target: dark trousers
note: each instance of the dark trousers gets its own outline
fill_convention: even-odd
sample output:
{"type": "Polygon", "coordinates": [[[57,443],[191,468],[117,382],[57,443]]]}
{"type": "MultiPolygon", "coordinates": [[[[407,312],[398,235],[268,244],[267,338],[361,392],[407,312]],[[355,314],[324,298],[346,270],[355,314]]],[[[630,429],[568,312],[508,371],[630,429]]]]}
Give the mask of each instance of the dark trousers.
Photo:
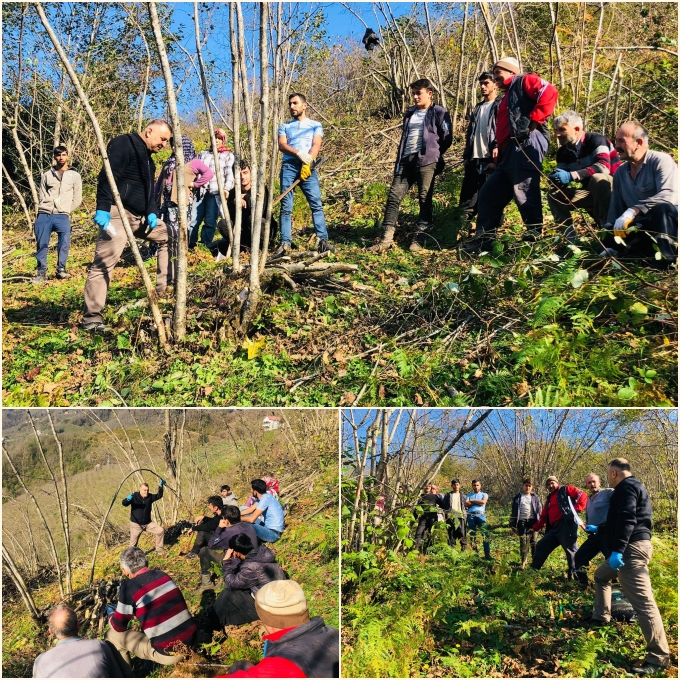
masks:
{"type": "Polygon", "coordinates": [[[213,563],[221,566],[223,561],[224,551],[220,550],[212,550],[206,546],[205,546],[200,549],[199,555],[202,574],[209,574],[213,563]]]}
{"type": "Polygon", "coordinates": [[[190,552],[192,552],[198,555],[200,552],[202,547],[207,545],[212,532],[200,531],[197,532],[193,547],[190,552]]]}
{"type": "Polygon", "coordinates": [[[491,163],[491,159],[472,159],[465,162],[465,170],[460,192],[459,207],[463,209],[469,218],[474,217],[477,213],[478,194],[481,188],[487,180],[488,175],[485,171],[486,167],[491,163]]]}
{"type": "Polygon", "coordinates": [[[460,546],[462,551],[467,550],[467,527],[465,517],[454,517],[450,516],[446,518],[449,540],[449,545],[455,548],[456,540],[460,540],[460,546]]]}
{"type": "Polygon", "coordinates": [[[532,561],[535,555],[536,541],[536,533],[531,528],[536,520],[530,520],[518,520],[516,531],[520,539],[520,555],[522,563],[524,563],[528,556],[529,549],[531,550],[532,561]]]}
{"type": "Polygon", "coordinates": [[[606,544],[604,525],[601,525],[598,532],[594,534],[589,534],[585,542],[579,546],[578,550],[575,556],[575,569],[580,580],[587,582],[587,577],[586,570],[590,562],[598,553],[602,553],[607,560],[611,554],[611,551],[606,544]]]}
{"type": "Polygon", "coordinates": [[[51,214],[39,213],[34,224],[34,230],[36,241],[37,272],[44,275],[47,271],[47,255],[51,233],[56,232],[58,236],[57,245],[58,257],[57,270],[65,269],[70,247],[71,228],[69,214],[51,214]]]}
{"type": "Polygon", "coordinates": [[[214,605],[214,609],[219,619],[222,626],[233,625],[241,625],[258,620],[259,616],[256,610],[253,598],[249,590],[233,590],[226,588],[218,595],[214,605]]]}
{"type": "Polygon", "coordinates": [[[655,253],[652,240],[647,234],[655,238],[660,252],[667,261],[674,262],[678,254],[678,207],[667,203],[661,203],[653,207],[645,215],[639,214],[632,222],[641,230],[627,236],[625,240],[625,247],[615,242],[613,233],[609,233],[603,242],[606,247],[613,248],[626,257],[654,258],[655,253]]]}
{"type": "Polygon", "coordinates": [[[419,216],[416,228],[416,234],[426,231],[431,224],[433,219],[432,197],[433,193],[436,162],[422,167],[418,165],[417,154],[413,154],[401,160],[399,170],[394,176],[387,200],[383,223],[383,229],[394,228],[397,224],[399,208],[406,195],[413,185],[417,184],[418,190],[419,216]]]}
{"type": "Polygon", "coordinates": [[[549,556],[557,547],[562,546],[566,557],[569,570],[569,574],[573,576],[575,571],[575,557],[577,550],[577,544],[576,537],[570,534],[570,528],[563,519],[545,533],[544,537],[540,539],[536,545],[531,567],[535,569],[540,569],[543,565],[549,556]]]}
{"type": "Polygon", "coordinates": [[[534,131],[521,147],[512,141],[500,152],[496,168],[479,191],[478,202],[478,214],[476,236],[494,237],[502,221],[504,209],[514,197],[524,224],[530,232],[540,233],[543,223],[543,219],[540,186],[542,163],[548,148],[548,141],[538,131],[534,131]]]}
{"type": "Polygon", "coordinates": [[[419,519],[418,525],[416,531],[416,536],[415,547],[419,548],[422,542],[425,531],[430,530],[437,520],[438,513],[434,512],[425,512],[419,519]]]}

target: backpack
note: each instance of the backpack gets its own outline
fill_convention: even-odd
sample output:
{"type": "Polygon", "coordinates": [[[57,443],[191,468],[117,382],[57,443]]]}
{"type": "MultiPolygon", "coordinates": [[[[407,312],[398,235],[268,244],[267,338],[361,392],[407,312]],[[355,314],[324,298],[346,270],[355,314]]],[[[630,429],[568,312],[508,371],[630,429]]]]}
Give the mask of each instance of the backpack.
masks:
{"type": "Polygon", "coordinates": [[[633,622],[637,621],[637,616],[632,606],[623,593],[619,588],[612,588],[611,605],[611,614],[613,619],[623,622],[633,622]]]}

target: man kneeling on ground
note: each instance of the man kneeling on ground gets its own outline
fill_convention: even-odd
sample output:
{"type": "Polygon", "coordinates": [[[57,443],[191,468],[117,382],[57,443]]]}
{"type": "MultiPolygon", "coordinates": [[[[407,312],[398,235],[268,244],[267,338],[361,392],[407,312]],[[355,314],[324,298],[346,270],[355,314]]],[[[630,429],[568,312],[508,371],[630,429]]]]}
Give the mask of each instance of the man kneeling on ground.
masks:
{"type": "Polygon", "coordinates": [[[309,617],[307,602],[303,590],[297,582],[290,580],[270,582],[261,588],[255,597],[255,608],[268,633],[264,638],[265,644],[262,661],[255,665],[248,661],[237,661],[229,670],[228,675],[216,677],[250,677],[339,678],[339,633],[337,629],[326,625],[321,617],[309,617]]]}
{"type": "Polygon", "coordinates": [[[50,634],[58,640],[55,646],[39,655],[34,662],[33,671],[33,678],[111,678],[120,677],[121,672],[109,646],[101,640],[85,639],[78,636],[79,625],[76,612],[66,605],[60,604],[52,612],[48,621],[50,634]]]}
{"type": "Polygon", "coordinates": [[[191,536],[195,531],[197,535],[192,548],[185,556],[185,559],[190,559],[197,558],[202,548],[207,545],[212,535],[218,527],[222,516],[224,505],[220,496],[211,496],[207,501],[208,506],[213,515],[212,517],[200,516],[196,517],[196,523],[188,532],[191,536]]]}
{"type": "Polygon", "coordinates": [[[246,534],[238,534],[230,538],[228,550],[225,555],[222,568],[225,587],[216,600],[214,607],[222,626],[233,625],[240,625],[257,620],[258,616],[254,606],[254,598],[258,590],[270,581],[285,580],[287,576],[276,560],[274,553],[267,547],[263,545],[256,547],[246,534]]]}
{"type": "Polygon", "coordinates": [[[213,563],[221,566],[225,552],[229,549],[230,538],[238,534],[246,534],[254,546],[258,546],[260,542],[254,530],[252,525],[241,521],[240,509],[235,506],[225,506],[222,511],[222,515],[218,526],[210,537],[208,544],[200,549],[201,578],[200,591],[209,590],[213,588],[210,571],[213,563]]]}
{"type": "Polygon", "coordinates": [[[110,627],[105,636],[106,641],[114,648],[117,661],[126,676],[130,678],[132,671],[130,652],[139,658],[165,665],[173,665],[182,659],[182,655],[171,655],[174,649],[182,645],[192,646],[196,635],[197,627],[180,590],[168,574],[156,569],[149,569],[145,554],[140,548],[128,547],[121,555],[120,562],[123,574],[128,578],[120,585],[119,600],[115,611],[109,619],[110,627]],[[128,623],[135,615],[141,626],[141,631],[127,629],[128,623]]]}

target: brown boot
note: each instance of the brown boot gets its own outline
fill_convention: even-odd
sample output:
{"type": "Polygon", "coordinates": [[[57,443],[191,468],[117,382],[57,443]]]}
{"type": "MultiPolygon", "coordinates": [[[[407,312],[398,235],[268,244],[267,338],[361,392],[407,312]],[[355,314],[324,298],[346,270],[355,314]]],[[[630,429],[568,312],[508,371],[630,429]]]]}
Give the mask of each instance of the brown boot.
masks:
{"type": "Polygon", "coordinates": [[[201,573],[201,583],[197,590],[201,593],[208,590],[214,590],[214,587],[212,583],[210,574],[201,573]]]}
{"type": "Polygon", "coordinates": [[[395,227],[389,227],[384,230],[381,242],[369,248],[369,252],[377,253],[381,253],[387,251],[394,244],[394,240],[395,227]]]}

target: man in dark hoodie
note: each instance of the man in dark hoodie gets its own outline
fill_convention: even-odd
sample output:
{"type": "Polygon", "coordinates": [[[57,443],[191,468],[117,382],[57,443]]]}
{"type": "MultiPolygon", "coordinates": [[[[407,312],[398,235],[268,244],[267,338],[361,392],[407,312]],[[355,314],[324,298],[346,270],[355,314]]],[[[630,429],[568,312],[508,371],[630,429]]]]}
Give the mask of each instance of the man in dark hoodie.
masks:
{"type": "Polygon", "coordinates": [[[565,553],[568,565],[568,578],[576,578],[575,569],[575,557],[577,550],[577,535],[579,526],[586,526],[577,514],[585,509],[587,501],[587,496],[585,492],[571,485],[560,486],[558,479],[554,476],[549,476],[546,481],[548,496],[539,519],[532,527],[532,531],[537,532],[544,526],[548,527],[544,537],[537,543],[531,565],[532,569],[540,569],[549,556],[557,547],[561,545],[565,553]]]}
{"type": "Polygon", "coordinates": [[[305,595],[299,584],[291,580],[269,582],[259,589],[255,597],[255,608],[268,633],[264,638],[265,643],[262,661],[255,665],[248,661],[239,661],[232,665],[227,675],[218,677],[242,677],[263,678],[267,677],[322,678],[339,678],[339,633],[337,629],[326,625],[321,617],[315,616],[310,619],[305,595]]]}
{"type": "Polygon", "coordinates": [[[410,251],[421,251],[426,232],[433,222],[432,200],[435,176],[441,173],[444,167],[443,155],[452,144],[452,124],[448,111],[433,102],[433,85],[426,77],[413,82],[410,86],[414,104],[404,115],[401,140],[399,145],[392,183],[385,208],[382,240],[368,250],[378,253],[386,251],[393,245],[400,204],[414,184],[418,186],[419,217],[417,225],[411,236],[410,251]]]}
{"type": "Polygon", "coordinates": [[[238,534],[246,534],[254,546],[259,546],[259,540],[252,525],[241,521],[240,509],[236,506],[223,506],[218,525],[210,537],[207,544],[202,547],[199,554],[201,567],[201,591],[212,589],[212,584],[210,571],[213,563],[221,566],[225,552],[229,547],[229,542],[232,537],[238,534]]]}
{"type": "MultiPolygon", "coordinates": [[[[117,136],[109,142],[107,153],[118,191],[131,228],[136,237],[155,242],[159,246],[158,255],[156,291],[160,297],[164,294],[168,285],[172,284],[172,268],[168,266],[168,235],[166,225],[157,217],[159,210],[154,197],[155,166],[152,156],[166,146],[172,134],[169,124],[161,120],[152,120],[141,134],[134,133],[117,136]]],[[[108,329],[104,324],[102,315],[113,271],[127,243],[127,236],[104,168],[101,169],[98,181],[94,222],[99,228],[94,259],[89,271],[84,293],[84,312],[81,329],[103,333],[108,329]]]]}
{"type": "Polygon", "coordinates": [[[163,497],[163,486],[167,483],[162,478],[159,483],[158,492],[154,494],[149,494],[149,487],[148,483],[142,483],[138,492],[131,493],[121,502],[124,507],[131,506],[130,521],[130,547],[136,547],[139,537],[145,530],[155,536],[156,543],[155,548],[157,553],[164,553],[164,529],[151,520],[152,504],[163,497]]]}
{"type": "Polygon", "coordinates": [[[185,555],[185,559],[194,559],[198,557],[202,548],[208,544],[210,538],[219,525],[224,507],[221,496],[210,496],[207,501],[208,507],[213,514],[212,518],[203,515],[196,518],[196,524],[190,528],[188,534],[191,535],[195,532],[197,534],[192,549],[185,555]]]}
{"type": "Polygon", "coordinates": [[[229,539],[229,548],[225,554],[222,566],[225,587],[216,600],[214,607],[222,626],[233,625],[241,625],[259,619],[254,604],[254,597],[259,589],[271,581],[287,579],[286,574],[278,563],[272,550],[266,546],[254,544],[246,534],[236,534],[229,539]]]}
{"type": "Polygon", "coordinates": [[[651,531],[652,521],[652,507],[647,490],[632,474],[629,462],[621,457],[610,461],[608,468],[608,483],[615,492],[611,495],[605,527],[598,527],[597,531],[606,531],[606,545],[611,552],[608,559],[595,570],[595,602],[590,625],[595,627],[605,625],[611,620],[611,581],[617,577],[622,591],[635,611],[647,645],[647,654],[643,666],[631,668],[633,673],[644,676],[655,675],[664,671],[670,664],[670,653],[660,613],[656,604],[649,576],[648,565],[652,555],[651,531]]]}

